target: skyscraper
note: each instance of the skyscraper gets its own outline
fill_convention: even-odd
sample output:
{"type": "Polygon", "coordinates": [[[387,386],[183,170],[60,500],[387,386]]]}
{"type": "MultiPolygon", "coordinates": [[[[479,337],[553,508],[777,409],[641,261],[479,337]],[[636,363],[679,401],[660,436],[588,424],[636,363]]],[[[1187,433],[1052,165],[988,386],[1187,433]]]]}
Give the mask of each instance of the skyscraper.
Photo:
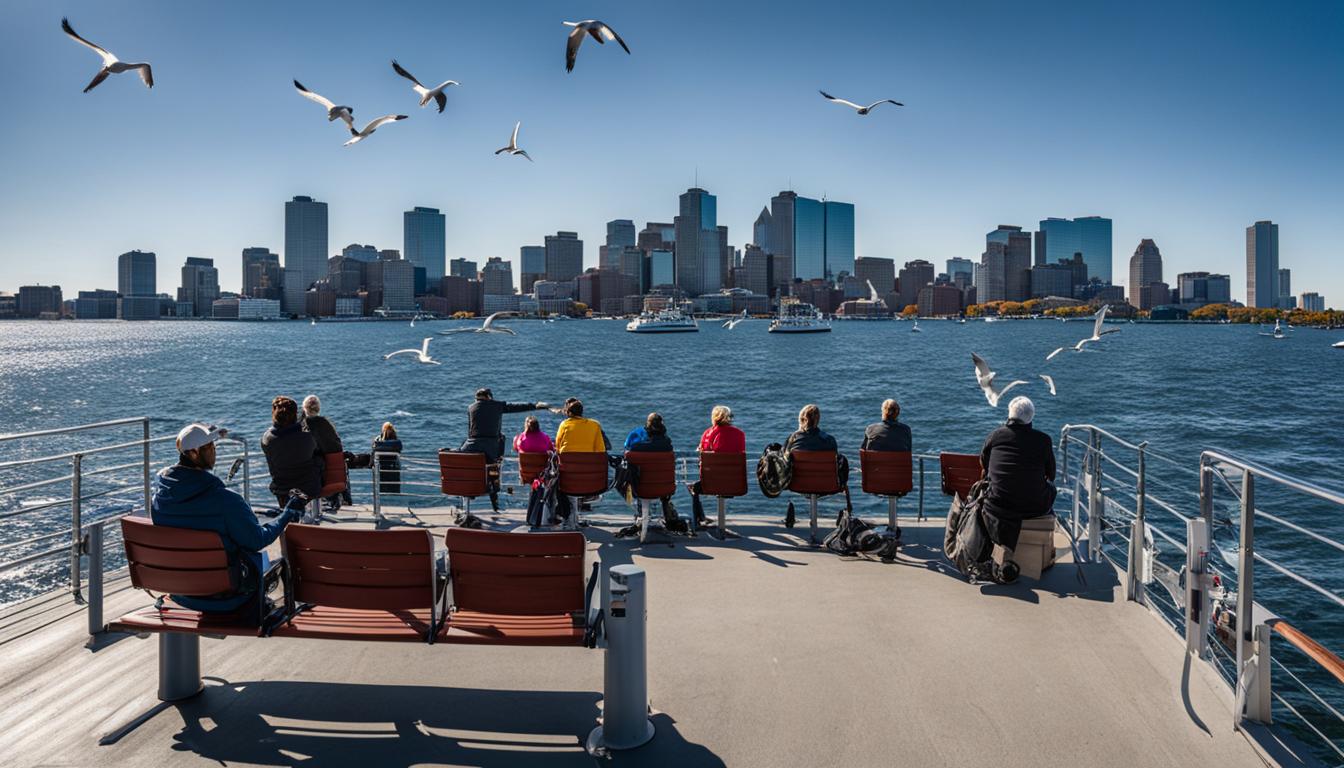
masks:
{"type": "Polygon", "coordinates": [[[283,275],[279,255],[264,247],[250,247],[242,249],[242,282],[241,291],[242,295],[250,298],[278,300],[282,298],[283,275]]]}
{"type": "Polygon", "coordinates": [[[178,290],[177,299],[179,303],[186,302],[192,304],[192,314],[196,317],[207,317],[211,316],[213,302],[218,299],[220,293],[217,269],[213,266],[213,259],[192,257],[188,257],[181,271],[181,285],[178,290]]]}
{"type": "Polygon", "coordinates": [[[563,282],[572,280],[583,272],[583,241],[579,239],[576,232],[568,231],[559,231],[553,236],[549,235],[545,237],[545,275],[547,281],[563,282]]]}
{"type": "Polygon", "coordinates": [[[403,254],[405,259],[415,266],[425,269],[426,280],[434,285],[445,275],[445,247],[446,217],[436,208],[416,206],[411,210],[403,213],[403,254]]]}
{"type": "Polygon", "coordinates": [[[1151,310],[1153,305],[1148,287],[1154,284],[1163,282],[1162,271],[1162,259],[1160,251],[1153,240],[1145,238],[1141,240],[1129,262],[1129,303],[1140,310],[1151,310]]]}
{"type": "Polygon", "coordinates": [[[824,202],[825,232],[825,277],[832,280],[842,272],[854,273],[855,265],[855,209],[853,204],[829,200],[824,202]]]}
{"type": "Polygon", "coordinates": [[[158,319],[160,315],[159,302],[156,286],[156,254],[152,252],[142,252],[137,250],[121,254],[118,258],[118,291],[120,295],[118,311],[119,317],[124,320],[147,320],[158,319]]]}
{"type": "Polygon", "coordinates": [[[534,283],[538,280],[543,280],[546,276],[546,248],[542,246],[521,246],[520,251],[520,292],[525,293],[532,293],[534,283]]]}
{"type": "Polygon", "coordinates": [[[863,298],[868,298],[867,283],[871,283],[881,298],[894,291],[896,276],[895,263],[893,259],[870,257],[860,257],[855,260],[853,273],[863,284],[864,291],[863,298]]]}
{"type": "Polygon", "coordinates": [[[1036,243],[1037,263],[1053,264],[1069,259],[1076,253],[1081,253],[1087,266],[1089,280],[1095,277],[1108,285],[1112,280],[1112,220],[1103,217],[1091,216],[1074,219],[1050,218],[1041,221],[1036,243]],[[1038,255],[1043,252],[1044,260],[1038,255]]]}
{"type": "MultiPolygon", "coordinates": [[[[1032,237],[1030,233],[1022,231],[1021,226],[1007,225],[999,225],[995,230],[986,234],[987,246],[997,242],[1004,246],[1001,273],[990,277],[996,283],[1002,281],[1002,295],[998,299],[1010,301],[1025,301],[1031,296],[1032,237]]],[[[981,301],[996,300],[982,297],[981,301]]]]}
{"type": "Polygon", "coordinates": [[[310,284],[326,276],[328,249],[328,213],[327,204],[306,196],[297,196],[285,203],[285,239],[284,262],[285,266],[284,311],[294,314],[304,313],[306,308],[306,293],[310,284]]]}
{"type": "Polygon", "coordinates": [[[900,289],[899,296],[900,306],[891,308],[895,312],[899,312],[906,306],[918,303],[919,290],[935,281],[935,268],[933,264],[925,260],[915,260],[906,263],[900,271],[898,277],[900,289]]]}
{"type": "Polygon", "coordinates": [[[607,222],[605,244],[599,248],[599,267],[606,269],[619,269],[620,260],[624,247],[636,245],[637,240],[635,227],[633,221],[625,219],[617,219],[607,222]]]}
{"type": "Polygon", "coordinates": [[[379,250],[375,245],[353,243],[343,247],[341,255],[347,258],[357,261],[367,263],[379,260],[380,256],[379,250]]]}
{"type": "Polygon", "coordinates": [[[1278,284],[1279,277],[1278,226],[1269,220],[1256,222],[1246,230],[1246,247],[1247,305],[1256,308],[1274,308],[1278,306],[1280,292],[1278,284]]]}
{"type": "Polygon", "coordinates": [[[771,248],[770,253],[777,257],[774,263],[774,280],[780,284],[791,284],[795,275],[794,226],[795,204],[798,197],[796,193],[788,190],[779,193],[771,199],[771,211],[769,237],[771,248]]]}
{"type": "Polygon", "coordinates": [[[1278,268],[1278,287],[1279,307],[1283,309],[1290,309],[1294,308],[1296,302],[1291,289],[1291,270],[1287,268],[1278,268]]]}
{"type": "Polygon", "coordinates": [[[475,280],[478,276],[478,265],[475,261],[459,257],[451,260],[450,267],[450,275],[475,280]]]}
{"type": "Polygon", "coordinates": [[[825,209],[821,201],[799,196],[794,199],[793,222],[793,277],[804,281],[826,278],[826,232],[825,209]]]}
{"type": "Polygon", "coordinates": [[[511,264],[498,257],[490,257],[485,264],[481,271],[481,279],[483,286],[483,294],[488,295],[512,295],[514,291],[511,264]]]}
{"type": "Polygon", "coordinates": [[[965,284],[970,285],[973,281],[975,264],[972,260],[960,257],[957,257],[946,260],[946,269],[950,282],[957,282],[957,274],[965,274],[965,284]]]}
{"type": "Polygon", "coordinates": [[[756,246],[767,254],[771,253],[771,229],[772,225],[770,209],[764,205],[753,225],[753,242],[756,246]]]}
{"type": "Polygon", "coordinates": [[[1225,304],[1230,301],[1230,276],[1223,274],[1211,274],[1206,272],[1179,273],[1175,290],[1179,304],[1191,308],[1217,303],[1225,304]]]}
{"type": "Polygon", "coordinates": [[[721,250],[717,222],[717,201],[715,196],[700,188],[690,188],[679,197],[679,215],[675,220],[676,252],[675,265],[677,286],[692,296],[718,291],[721,286],[721,270],[720,266],[721,250]]]}
{"type": "Polygon", "coordinates": [[[1325,300],[1319,293],[1313,292],[1303,292],[1300,298],[1300,308],[1306,311],[1313,312],[1321,312],[1325,311],[1325,300]]]}

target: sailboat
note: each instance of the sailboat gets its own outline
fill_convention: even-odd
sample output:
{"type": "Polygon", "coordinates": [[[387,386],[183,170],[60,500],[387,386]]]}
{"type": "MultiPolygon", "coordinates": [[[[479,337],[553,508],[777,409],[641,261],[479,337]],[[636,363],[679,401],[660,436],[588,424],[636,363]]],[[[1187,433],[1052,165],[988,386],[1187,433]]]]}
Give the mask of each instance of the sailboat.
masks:
{"type": "Polygon", "coordinates": [[[914,324],[910,332],[915,333],[922,332],[920,328],[918,322],[917,317],[914,321],[914,324]]]}
{"type": "Polygon", "coordinates": [[[1276,319],[1273,331],[1268,333],[1262,332],[1258,335],[1269,337],[1276,339],[1281,339],[1286,338],[1286,333],[1283,328],[1280,320],[1276,319]]]}

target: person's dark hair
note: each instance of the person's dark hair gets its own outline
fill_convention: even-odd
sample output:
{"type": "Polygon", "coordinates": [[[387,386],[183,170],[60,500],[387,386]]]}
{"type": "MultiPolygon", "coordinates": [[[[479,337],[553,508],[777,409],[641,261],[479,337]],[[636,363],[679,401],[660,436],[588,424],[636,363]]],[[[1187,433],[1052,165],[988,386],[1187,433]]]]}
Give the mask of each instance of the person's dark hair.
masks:
{"type": "Polygon", "coordinates": [[[666,430],[662,415],[656,412],[651,412],[646,419],[646,428],[649,433],[654,434],[664,434],[666,430]]]}
{"type": "Polygon", "coordinates": [[[491,389],[487,388],[479,388],[475,393],[475,398],[479,400],[482,399],[493,399],[493,395],[491,389]]]}
{"type": "Polygon", "coordinates": [[[526,416],[524,423],[524,433],[534,433],[540,431],[540,427],[538,419],[534,416],[526,416]]]}
{"type": "Polygon", "coordinates": [[[396,431],[394,427],[390,422],[386,422],[382,426],[380,434],[380,440],[398,440],[396,431]]]}
{"type": "Polygon", "coordinates": [[[297,420],[297,404],[293,399],[286,396],[277,396],[272,402],[272,417],[274,424],[278,427],[285,427],[294,424],[297,420]]]}
{"type": "Polygon", "coordinates": [[[565,414],[572,417],[582,417],[583,413],[583,405],[581,401],[576,398],[569,398],[565,404],[565,414]]]}

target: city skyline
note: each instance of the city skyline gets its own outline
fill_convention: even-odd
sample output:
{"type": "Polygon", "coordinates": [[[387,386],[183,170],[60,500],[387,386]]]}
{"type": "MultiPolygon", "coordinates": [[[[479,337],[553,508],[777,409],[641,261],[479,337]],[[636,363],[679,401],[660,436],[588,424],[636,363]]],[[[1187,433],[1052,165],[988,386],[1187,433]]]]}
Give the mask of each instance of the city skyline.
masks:
{"type": "MultiPolygon", "coordinates": [[[[618,68],[600,60],[566,78],[554,65],[554,12],[539,4],[520,4],[526,23],[504,42],[463,40],[461,52],[439,53],[434,30],[410,31],[388,21],[369,24],[366,51],[339,57],[317,43],[347,24],[335,17],[312,21],[304,8],[272,8],[267,25],[212,9],[184,8],[132,18],[95,4],[73,2],[68,12],[118,49],[154,56],[159,83],[152,93],[113,81],[84,98],[69,81],[86,79],[85,61],[63,48],[49,8],[16,8],[0,37],[5,64],[32,64],[32,77],[6,95],[13,111],[48,117],[3,126],[11,182],[0,193],[2,291],[33,283],[64,285],[67,292],[113,287],[105,260],[134,248],[158,253],[159,283],[168,286],[187,257],[213,258],[226,291],[241,286],[239,251],[259,245],[286,257],[277,200],[305,194],[330,204],[330,244],[361,242],[400,248],[403,213],[419,204],[445,214],[447,258],[505,258],[519,275],[518,248],[559,230],[576,231],[586,243],[583,267],[596,266],[601,234],[609,220],[666,221],[675,211],[675,195],[696,182],[718,198],[718,219],[741,249],[764,202],[781,189],[852,202],[866,212],[856,222],[855,255],[907,261],[979,257],[985,229],[1003,221],[1031,229],[1040,219],[1101,215],[1114,220],[1114,253],[1126,254],[1145,237],[1161,243],[1168,273],[1207,270],[1231,275],[1235,299],[1245,300],[1244,230],[1257,219],[1281,225],[1280,263],[1296,272],[1295,288],[1339,296],[1344,279],[1328,265],[1341,193],[1331,179],[1342,149],[1329,135],[1344,107],[1315,95],[1337,88],[1344,58],[1328,30],[1339,27],[1339,8],[1315,3],[1265,20],[1249,5],[1170,9],[1153,4],[1089,10],[979,6],[974,13],[858,5],[837,9],[835,21],[857,30],[851,42],[812,42],[808,25],[785,11],[754,21],[753,35],[805,39],[818,62],[804,78],[764,78],[741,45],[742,23],[707,31],[706,56],[684,62],[653,12],[597,2],[594,13],[613,22],[637,51],[618,68]],[[362,115],[401,105],[385,58],[428,60],[461,80],[442,119],[424,114],[341,155],[340,131],[316,118],[287,82],[290,77],[354,103],[362,115]],[[586,105],[584,119],[575,121],[565,105],[574,89],[597,87],[632,94],[656,84],[671,98],[706,81],[715,100],[750,98],[764,121],[718,121],[698,127],[643,125],[637,137],[626,132],[631,101],[586,105]],[[1073,93],[1067,114],[1030,98],[995,106],[1000,127],[987,136],[969,118],[984,109],[977,94],[996,89],[1025,91],[1046,78],[1073,93]],[[902,111],[860,119],[824,107],[812,84],[847,94],[891,92],[909,105],[902,111]],[[200,24],[211,28],[210,45],[235,37],[256,48],[257,56],[221,72],[174,33],[200,24]],[[1050,55],[1025,51],[1006,63],[988,53],[1004,23],[1051,38],[1050,55]],[[536,164],[500,166],[489,153],[514,119],[524,119],[536,164]],[[576,181],[569,157],[586,152],[615,156],[602,173],[576,181]],[[113,153],[88,137],[104,122],[134,124],[113,153]],[[238,111],[215,126],[198,117],[220,100],[238,111]],[[1258,55],[1214,64],[1208,51],[1250,48],[1258,55]],[[1128,129],[1130,112],[1147,107],[1154,120],[1139,134],[1128,129]],[[108,200],[99,189],[116,181],[137,193],[108,200]],[[1241,183],[1248,154],[1257,157],[1252,184],[1241,183]],[[429,165],[418,154],[437,145],[444,157],[429,165]],[[1127,54],[1138,43],[1163,55],[1137,58],[1127,54]],[[60,226],[72,209],[86,217],[79,227],[60,226]],[[987,179],[1006,175],[1014,178],[1012,193],[987,179]],[[1248,88],[1257,93],[1256,109],[1241,106],[1248,88]],[[1070,33],[1104,27],[1100,39],[1070,33]],[[938,30],[959,30],[952,47],[938,30]],[[785,120],[788,132],[759,129],[785,120]]],[[[485,10],[453,10],[453,24],[485,22],[485,10]]]]}

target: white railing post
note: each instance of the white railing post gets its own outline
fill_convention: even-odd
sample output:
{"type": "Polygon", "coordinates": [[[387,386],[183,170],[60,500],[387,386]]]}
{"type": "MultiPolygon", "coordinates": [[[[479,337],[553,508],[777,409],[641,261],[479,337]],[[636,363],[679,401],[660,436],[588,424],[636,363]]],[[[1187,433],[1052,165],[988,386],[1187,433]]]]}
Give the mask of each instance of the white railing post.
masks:
{"type": "Polygon", "coordinates": [[[82,492],[81,487],[82,479],[81,475],[82,455],[78,454],[72,457],[71,510],[71,541],[70,564],[71,592],[77,602],[83,602],[81,587],[82,530],[82,507],[81,500],[82,492]]]}
{"type": "Polygon", "coordinates": [[[1211,609],[1208,596],[1209,578],[1206,572],[1209,546],[1209,527],[1203,518],[1193,518],[1187,521],[1187,558],[1185,568],[1185,635],[1187,652],[1203,658],[1207,651],[1207,638],[1211,609]]]}
{"type": "Polygon", "coordinates": [[[242,468],[243,476],[243,488],[244,490],[243,497],[250,507],[252,503],[251,495],[250,476],[250,450],[247,440],[242,438],[244,463],[242,468]]]}
{"type": "Polygon", "coordinates": [[[1144,586],[1141,577],[1144,554],[1146,494],[1146,441],[1138,446],[1135,520],[1130,529],[1130,543],[1126,569],[1126,599],[1142,603],[1144,586]]]}
{"type": "Polygon", "coordinates": [[[381,508],[380,489],[380,462],[379,453],[375,451],[371,457],[372,499],[373,510],[375,518],[382,520],[381,508]]]}
{"type": "Polygon", "coordinates": [[[1268,724],[1271,720],[1270,649],[1268,638],[1269,627],[1254,623],[1254,474],[1248,469],[1243,468],[1240,511],[1240,536],[1238,560],[1237,623],[1237,640],[1236,651],[1239,693],[1245,704],[1234,714],[1236,725],[1244,718],[1268,724]]]}
{"type": "Polygon", "coordinates": [[[1096,562],[1100,560],[1102,551],[1102,523],[1104,506],[1101,496],[1101,474],[1102,470],[1101,459],[1100,436],[1094,433],[1089,443],[1092,447],[1091,464],[1091,474],[1088,495],[1088,561],[1096,562]]]}

